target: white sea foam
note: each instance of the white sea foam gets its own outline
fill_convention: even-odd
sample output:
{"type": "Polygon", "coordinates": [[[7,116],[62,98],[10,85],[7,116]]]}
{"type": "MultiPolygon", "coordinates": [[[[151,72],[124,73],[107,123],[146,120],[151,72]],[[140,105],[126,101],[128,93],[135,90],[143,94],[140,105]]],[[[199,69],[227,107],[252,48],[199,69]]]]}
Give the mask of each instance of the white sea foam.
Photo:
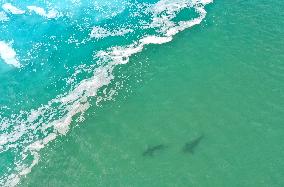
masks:
{"type": "Polygon", "coordinates": [[[42,8],[41,7],[33,6],[27,6],[27,8],[31,11],[32,11],[41,16],[49,19],[53,19],[57,17],[59,15],[58,11],[57,11],[53,9],[48,11],[48,12],[42,8]]]}
{"type": "Polygon", "coordinates": [[[25,11],[18,8],[9,3],[6,3],[2,5],[3,10],[7,12],[7,13],[18,14],[24,14],[25,12],[25,11]]]}
{"type": "Polygon", "coordinates": [[[120,29],[114,31],[110,31],[106,29],[99,26],[95,26],[95,28],[94,26],[90,34],[91,39],[92,38],[98,38],[96,39],[104,38],[110,36],[122,36],[128,33],[133,32],[133,29],[120,28],[120,29]]]}
{"type": "Polygon", "coordinates": [[[124,64],[129,61],[129,57],[142,51],[145,45],[154,44],[163,44],[171,41],[174,35],[183,30],[198,24],[204,19],[206,14],[205,5],[212,2],[208,0],[197,0],[193,1],[179,0],[174,2],[169,0],[161,0],[151,8],[152,13],[153,11],[152,21],[148,26],[151,28],[157,28],[160,34],[158,35],[148,35],[141,38],[137,41],[129,45],[112,47],[106,50],[99,51],[95,56],[101,66],[95,69],[92,77],[82,81],[72,90],[67,93],[58,96],[39,108],[29,111],[22,111],[20,114],[14,115],[10,118],[5,118],[1,119],[0,124],[12,129],[1,141],[2,151],[20,147],[24,144],[24,150],[21,155],[23,161],[28,155],[32,155],[34,159],[28,166],[20,162],[15,169],[13,173],[0,178],[0,184],[7,186],[14,186],[19,182],[21,177],[29,173],[38,162],[40,157],[39,152],[46,145],[60,135],[64,135],[69,131],[70,125],[78,114],[82,117],[91,104],[88,101],[90,97],[96,97],[99,89],[110,84],[114,78],[113,70],[118,65],[124,64]],[[183,21],[176,23],[171,21],[181,9],[193,7],[199,15],[197,18],[187,21],[183,21]],[[45,138],[37,138],[33,136],[38,133],[43,133],[45,138]],[[16,143],[22,140],[22,144],[16,143]]]}
{"type": "Polygon", "coordinates": [[[0,12],[0,22],[8,21],[9,19],[5,12],[1,11],[0,12]]]}
{"type": "Polygon", "coordinates": [[[16,53],[12,47],[8,44],[2,41],[0,41],[0,56],[6,64],[7,64],[11,65],[17,68],[20,68],[21,66],[21,65],[17,59],[16,57],[16,53]]]}

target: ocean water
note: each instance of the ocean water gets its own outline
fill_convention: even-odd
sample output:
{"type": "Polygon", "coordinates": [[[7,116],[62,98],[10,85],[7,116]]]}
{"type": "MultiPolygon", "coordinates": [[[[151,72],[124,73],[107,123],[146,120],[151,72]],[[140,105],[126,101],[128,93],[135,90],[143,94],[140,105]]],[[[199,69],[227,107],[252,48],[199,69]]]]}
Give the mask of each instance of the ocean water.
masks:
{"type": "Polygon", "coordinates": [[[16,1],[0,0],[0,186],[219,186],[284,186],[284,127],[284,38],[283,1],[243,0],[234,1],[186,0],[108,0],[16,1]]]}

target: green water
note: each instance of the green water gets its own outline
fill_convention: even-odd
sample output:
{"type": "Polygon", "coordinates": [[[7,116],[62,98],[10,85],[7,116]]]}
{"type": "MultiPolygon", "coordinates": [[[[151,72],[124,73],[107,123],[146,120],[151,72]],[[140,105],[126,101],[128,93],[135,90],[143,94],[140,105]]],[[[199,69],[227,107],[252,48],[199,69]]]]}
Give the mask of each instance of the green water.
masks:
{"type": "Polygon", "coordinates": [[[207,8],[208,14],[203,23],[177,35],[171,43],[158,46],[149,46],[141,53],[132,58],[129,64],[118,67],[116,74],[122,73],[129,77],[125,83],[126,87],[120,90],[114,101],[107,101],[101,107],[89,111],[84,123],[72,129],[67,136],[58,139],[41,151],[42,157],[40,162],[22,182],[20,186],[199,186],[206,187],[210,186],[223,187],[234,186],[279,187],[284,186],[284,118],[284,40],[283,1],[244,0],[233,1],[217,0],[207,8]],[[182,151],[185,144],[202,134],[205,136],[195,148],[193,154],[182,151]],[[167,148],[158,151],[152,156],[142,156],[148,146],[155,146],[163,143],[167,148]]]}

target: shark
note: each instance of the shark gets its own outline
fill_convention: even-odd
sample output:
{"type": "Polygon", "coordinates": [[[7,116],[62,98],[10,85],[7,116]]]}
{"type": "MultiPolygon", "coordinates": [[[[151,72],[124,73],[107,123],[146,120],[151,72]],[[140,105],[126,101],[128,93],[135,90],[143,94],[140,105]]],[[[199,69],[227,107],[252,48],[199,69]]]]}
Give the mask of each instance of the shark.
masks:
{"type": "Polygon", "coordinates": [[[159,145],[152,146],[147,148],[142,154],[144,156],[154,156],[155,153],[159,151],[164,150],[166,147],[167,149],[167,146],[163,144],[159,144],[159,145]]]}
{"type": "Polygon", "coordinates": [[[195,148],[199,145],[201,141],[204,137],[204,135],[200,135],[200,136],[194,139],[189,142],[185,143],[184,147],[183,148],[183,152],[185,153],[189,153],[194,154],[195,148]]]}

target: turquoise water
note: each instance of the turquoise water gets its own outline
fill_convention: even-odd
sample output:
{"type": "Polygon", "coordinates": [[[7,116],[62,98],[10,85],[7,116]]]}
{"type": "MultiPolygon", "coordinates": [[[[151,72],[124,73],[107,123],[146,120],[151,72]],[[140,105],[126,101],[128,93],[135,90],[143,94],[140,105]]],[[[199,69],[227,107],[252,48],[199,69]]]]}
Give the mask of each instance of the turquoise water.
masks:
{"type": "Polygon", "coordinates": [[[14,14],[4,9],[2,14],[7,16],[4,22],[0,15],[2,50],[7,46],[17,54],[8,58],[1,52],[0,72],[1,116],[0,143],[0,184],[10,186],[17,183],[21,186],[284,186],[283,114],[284,110],[283,96],[284,24],[282,20],[284,4],[280,1],[216,1],[203,7],[208,1],[193,2],[184,0],[172,1],[65,1],[44,3],[35,1],[17,2],[0,1],[2,4],[9,3],[26,13],[14,14]],[[45,14],[40,15],[26,7],[33,5],[44,8],[45,14]],[[21,66],[7,64],[16,60],[21,66]],[[47,13],[52,10],[57,10],[56,16],[47,13]],[[203,136],[195,146],[194,141],[203,136]],[[112,48],[119,45],[123,48],[112,48]]]}

